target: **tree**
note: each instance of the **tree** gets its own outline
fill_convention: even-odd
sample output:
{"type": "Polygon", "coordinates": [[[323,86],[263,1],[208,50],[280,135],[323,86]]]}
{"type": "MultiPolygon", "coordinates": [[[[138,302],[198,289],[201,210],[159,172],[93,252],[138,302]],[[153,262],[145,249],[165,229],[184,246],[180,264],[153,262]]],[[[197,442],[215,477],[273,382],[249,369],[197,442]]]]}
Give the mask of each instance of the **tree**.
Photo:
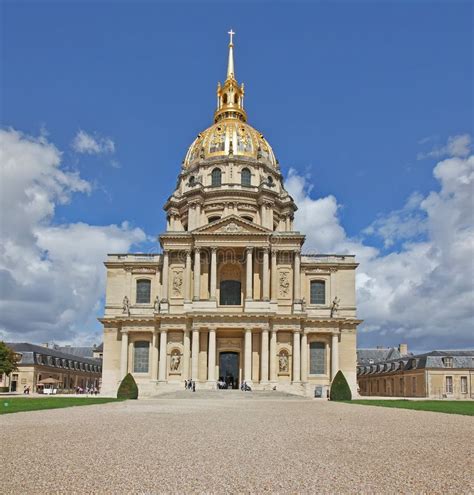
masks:
{"type": "Polygon", "coordinates": [[[118,389],[117,394],[118,399],[138,399],[138,387],[132,375],[129,372],[124,378],[121,383],[118,389]]]}
{"type": "Polygon", "coordinates": [[[9,376],[12,372],[18,370],[17,365],[19,361],[19,357],[17,353],[12,349],[7,346],[3,341],[0,341],[0,373],[4,373],[9,376]]]}
{"type": "Polygon", "coordinates": [[[333,380],[331,384],[330,393],[330,400],[336,401],[340,401],[351,400],[352,398],[351,390],[345,377],[341,370],[339,370],[333,380]]]}

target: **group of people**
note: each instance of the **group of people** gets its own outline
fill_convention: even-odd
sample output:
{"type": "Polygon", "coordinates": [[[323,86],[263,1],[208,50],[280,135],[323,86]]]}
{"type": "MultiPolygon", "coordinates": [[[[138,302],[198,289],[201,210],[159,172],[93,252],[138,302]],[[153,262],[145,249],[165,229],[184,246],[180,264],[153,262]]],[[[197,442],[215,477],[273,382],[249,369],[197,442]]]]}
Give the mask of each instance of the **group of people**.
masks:
{"type": "Polygon", "coordinates": [[[75,389],[75,393],[78,394],[87,394],[96,395],[99,393],[99,389],[95,386],[88,387],[83,388],[79,386],[76,386],[75,389]]]}
{"type": "Polygon", "coordinates": [[[190,379],[186,380],[185,381],[185,390],[192,390],[194,393],[196,390],[196,385],[194,380],[190,379]]]}

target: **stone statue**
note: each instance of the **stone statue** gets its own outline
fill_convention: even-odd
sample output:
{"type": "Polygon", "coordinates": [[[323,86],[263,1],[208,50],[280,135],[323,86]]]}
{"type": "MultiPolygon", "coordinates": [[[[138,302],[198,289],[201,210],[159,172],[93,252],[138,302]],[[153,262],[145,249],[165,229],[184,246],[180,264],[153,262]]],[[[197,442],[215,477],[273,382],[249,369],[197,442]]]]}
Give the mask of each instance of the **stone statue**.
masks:
{"type": "Polygon", "coordinates": [[[334,314],[338,312],[339,307],[340,299],[336,296],[333,301],[331,306],[330,315],[331,319],[334,315],[334,314]]]}
{"type": "Polygon", "coordinates": [[[123,309],[122,313],[125,314],[130,315],[130,304],[129,300],[127,296],[126,295],[123,299],[123,309]]]}
{"type": "Polygon", "coordinates": [[[288,355],[285,353],[281,353],[279,357],[279,371],[283,373],[284,372],[288,372],[288,355]]]}
{"type": "Polygon", "coordinates": [[[160,311],[160,305],[159,296],[156,296],[154,303],[154,313],[159,313],[160,311]]]}
{"type": "Polygon", "coordinates": [[[170,366],[170,370],[173,371],[178,371],[180,364],[181,356],[178,354],[173,354],[171,357],[170,366]]]}

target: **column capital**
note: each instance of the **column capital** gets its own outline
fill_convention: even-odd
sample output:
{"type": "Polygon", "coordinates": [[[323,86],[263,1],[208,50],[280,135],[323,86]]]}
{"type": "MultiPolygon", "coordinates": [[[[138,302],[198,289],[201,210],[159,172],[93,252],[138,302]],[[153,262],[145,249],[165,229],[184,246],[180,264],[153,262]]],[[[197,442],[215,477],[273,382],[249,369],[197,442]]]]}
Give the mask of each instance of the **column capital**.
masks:
{"type": "Polygon", "coordinates": [[[201,249],[201,247],[199,246],[195,246],[194,248],[194,252],[196,253],[200,253],[201,249]]]}
{"type": "Polygon", "coordinates": [[[122,335],[128,335],[129,333],[129,329],[122,329],[121,332],[122,335]]]}
{"type": "Polygon", "coordinates": [[[271,249],[267,246],[262,247],[261,249],[263,253],[267,253],[268,254],[270,250],[271,249]]]}
{"type": "Polygon", "coordinates": [[[212,246],[211,245],[210,250],[212,253],[216,253],[218,248],[214,246],[212,246]]]}
{"type": "Polygon", "coordinates": [[[247,254],[252,253],[254,248],[251,246],[247,246],[245,249],[247,254]]]}
{"type": "Polygon", "coordinates": [[[276,256],[278,253],[278,249],[274,247],[273,248],[272,246],[271,251],[272,256],[276,256]]]}
{"type": "Polygon", "coordinates": [[[301,334],[302,332],[302,330],[298,328],[299,329],[293,329],[293,333],[296,334],[301,334]]]}
{"type": "Polygon", "coordinates": [[[167,333],[168,331],[168,329],[164,328],[160,328],[159,331],[161,333],[167,333]]]}

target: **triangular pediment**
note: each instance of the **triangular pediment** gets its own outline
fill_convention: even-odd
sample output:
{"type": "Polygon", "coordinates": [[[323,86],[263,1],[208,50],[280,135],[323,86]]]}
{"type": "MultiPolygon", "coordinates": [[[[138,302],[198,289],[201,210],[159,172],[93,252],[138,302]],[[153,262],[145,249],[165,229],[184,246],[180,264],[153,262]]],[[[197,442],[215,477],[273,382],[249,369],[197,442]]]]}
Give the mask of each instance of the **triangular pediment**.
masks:
{"type": "Polygon", "coordinates": [[[221,219],[220,219],[192,231],[193,234],[227,234],[268,234],[272,232],[270,230],[255,224],[247,220],[241,218],[236,215],[231,215],[221,219]]]}

